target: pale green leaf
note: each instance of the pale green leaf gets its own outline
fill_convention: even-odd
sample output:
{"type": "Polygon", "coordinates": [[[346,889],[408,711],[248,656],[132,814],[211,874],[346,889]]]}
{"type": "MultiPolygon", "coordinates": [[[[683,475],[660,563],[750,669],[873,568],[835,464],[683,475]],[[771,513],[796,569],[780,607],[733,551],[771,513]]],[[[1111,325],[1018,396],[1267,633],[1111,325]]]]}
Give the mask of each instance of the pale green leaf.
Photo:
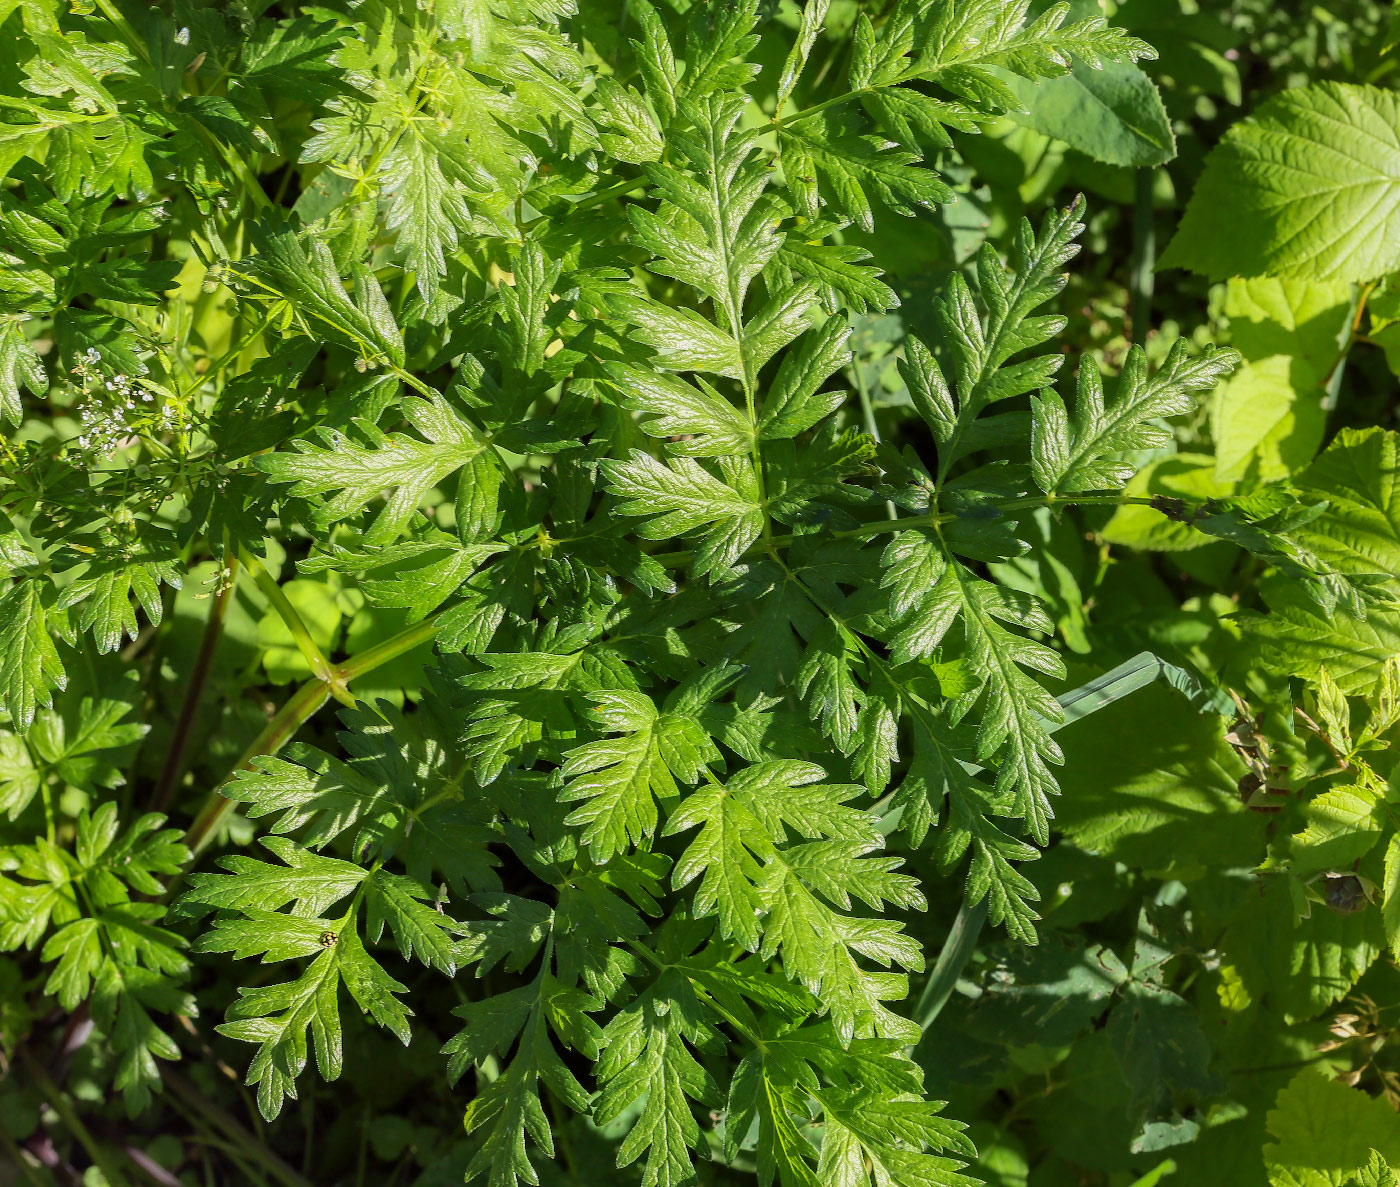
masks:
{"type": "Polygon", "coordinates": [[[1330,788],[1310,800],[1305,807],[1306,827],[1291,838],[1295,872],[1301,877],[1319,871],[1348,869],[1373,847],[1381,837],[1385,822],[1383,799],[1374,789],[1360,784],[1330,788]]]}
{"type": "Polygon", "coordinates": [[[1298,1072],[1278,1096],[1267,1118],[1268,1131],[1275,1140],[1264,1147],[1263,1156],[1272,1183],[1294,1187],[1340,1187],[1367,1164],[1374,1149],[1387,1160],[1400,1161],[1400,1123],[1388,1104],[1340,1083],[1318,1068],[1308,1068],[1298,1072]]]}
{"type": "Polygon", "coordinates": [[[1211,153],[1176,234],[1161,260],[1162,267],[1183,266],[1214,278],[1267,275],[1318,280],[1370,280],[1400,266],[1400,182],[1392,165],[1400,144],[1400,96],[1374,87],[1335,82],[1325,82],[1284,92],[1232,127],[1211,153]]]}
{"type": "Polygon", "coordinates": [[[1156,85],[1139,67],[1123,63],[1110,63],[1095,69],[1077,63],[1069,74],[1035,83],[1005,71],[997,75],[1018,99],[1022,111],[1011,111],[1011,118],[1106,164],[1125,167],[1150,167],[1164,164],[1176,155],[1175,137],[1156,85]]]}

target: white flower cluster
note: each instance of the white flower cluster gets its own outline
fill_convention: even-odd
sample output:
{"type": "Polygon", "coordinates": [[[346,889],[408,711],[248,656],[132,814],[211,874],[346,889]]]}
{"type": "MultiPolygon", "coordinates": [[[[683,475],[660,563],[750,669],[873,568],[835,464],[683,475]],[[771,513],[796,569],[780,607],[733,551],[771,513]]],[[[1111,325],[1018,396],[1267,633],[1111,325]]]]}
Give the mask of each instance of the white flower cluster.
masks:
{"type": "Polygon", "coordinates": [[[109,407],[89,397],[78,409],[82,430],[77,440],[79,448],[100,455],[112,454],[131,434],[131,429],[127,422],[124,409],[120,407],[109,407]]]}
{"type": "MultiPolygon", "coordinates": [[[[84,383],[85,398],[77,410],[83,430],[76,441],[80,449],[106,456],[130,441],[135,431],[133,423],[142,404],[148,405],[154,402],[153,394],[120,372],[103,381],[99,390],[94,392],[84,383]]],[[[102,355],[90,346],[82,355],[75,370],[86,380],[102,364],[102,355]]],[[[178,427],[178,414],[169,406],[160,408],[157,419],[160,429],[169,431],[178,427]]]]}

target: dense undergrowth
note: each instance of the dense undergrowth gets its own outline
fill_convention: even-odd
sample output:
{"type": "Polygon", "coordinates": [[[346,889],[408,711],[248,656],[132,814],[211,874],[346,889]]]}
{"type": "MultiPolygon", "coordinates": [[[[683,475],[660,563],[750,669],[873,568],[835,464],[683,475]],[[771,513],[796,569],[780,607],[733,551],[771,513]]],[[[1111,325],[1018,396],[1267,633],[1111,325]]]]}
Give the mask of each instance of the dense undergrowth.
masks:
{"type": "Polygon", "coordinates": [[[1301,7],[1254,0],[806,0],[350,0],[313,4],[0,0],[0,710],[0,1181],[37,1184],[698,1184],[1394,1187],[1399,1157],[1400,795],[1390,751],[1400,715],[1400,440],[1391,429],[1400,352],[1400,125],[1389,9],[1365,0],[1301,7]]]}

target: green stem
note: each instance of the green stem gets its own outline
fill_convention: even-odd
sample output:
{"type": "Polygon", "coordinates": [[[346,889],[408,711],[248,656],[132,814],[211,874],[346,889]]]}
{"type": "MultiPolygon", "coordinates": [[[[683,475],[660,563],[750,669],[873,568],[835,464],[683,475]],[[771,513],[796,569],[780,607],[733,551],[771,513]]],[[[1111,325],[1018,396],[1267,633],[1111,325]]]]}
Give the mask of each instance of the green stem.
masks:
{"type": "Polygon", "coordinates": [[[225,165],[238,181],[243,191],[252,201],[255,208],[259,210],[270,210],[273,204],[264,191],[260,182],[243,157],[230,149],[228,145],[218,139],[201,124],[196,124],[196,130],[206,145],[220,157],[225,165]]]}
{"type": "Polygon", "coordinates": [[[859,402],[861,408],[863,425],[866,432],[878,445],[882,440],[874,414],[873,404],[858,357],[853,360],[851,368],[856,383],[859,402]]]}
{"type": "Polygon", "coordinates": [[[230,774],[209,794],[201,811],[186,833],[185,844],[196,857],[212,838],[213,832],[232,808],[234,802],[223,797],[220,791],[236,772],[251,768],[252,762],[257,756],[276,753],[291,737],[329,698],[329,685],[318,678],[313,678],[301,687],[278,711],[240,757],[230,774]]]}
{"type": "MultiPolygon", "coordinates": [[[[851,370],[855,380],[865,431],[879,445],[882,440],[875,417],[873,404],[859,356],[858,350],[852,357],[851,370]]],[[[892,521],[898,519],[898,511],[892,500],[886,499],[885,504],[887,519],[892,521]]]]}
{"type": "Polygon", "coordinates": [[[778,129],[800,120],[809,118],[824,110],[856,100],[868,92],[871,88],[863,88],[838,95],[781,118],[774,118],[771,122],[771,128],[778,129]]]}
{"type": "Polygon", "coordinates": [[[366,1104],[363,1111],[357,1157],[355,1187],[365,1187],[365,1180],[367,1165],[369,1123],[372,1116],[370,1106],[366,1104]]]}
{"type": "Polygon", "coordinates": [[[46,771],[40,774],[40,787],[45,819],[46,839],[51,846],[56,843],[56,818],[51,787],[48,775],[46,771]]]}
{"type": "Polygon", "coordinates": [[[712,1009],[730,1025],[733,1029],[753,1046],[761,1050],[764,1045],[761,1038],[723,1006],[697,982],[692,979],[690,983],[698,999],[712,1009]]]}
{"type": "Polygon", "coordinates": [[[1350,351],[1357,340],[1369,297],[1377,282],[1373,281],[1362,286],[1355,297],[1351,317],[1344,331],[1337,355],[1322,382],[1324,411],[1330,412],[1335,408],[1341,385],[1341,380],[1350,351]]]}
{"type": "Polygon", "coordinates": [[[232,345],[202,373],[196,376],[193,382],[179,394],[182,403],[188,401],[199,388],[219,375],[227,365],[237,359],[268,327],[274,318],[269,310],[250,331],[232,345]]]}
{"type": "Polygon", "coordinates": [[[344,693],[352,706],[354,701],[345,687],[350,681],[375,669],[433,638],[436,628],[435,618],[429,618],[354,656],[332,669],[328,679],[312,677],[286,702],[244,752],[228,775],[210,792],[203,807],[186,834],[185,843],[195,857],[208,845],[216,828],[233,808],[235,802],[222,797],[221,790],[238,771],[250,768],[254,758],[279,751],[306,721],[325,704],[334,688],[344,693]]]}
{"type": "Polygon", "coordinates": [[[111,0],[96,0],[97,6],[104,16],[117,30],[129,47],[148,65],[152,65],[152,60],[144,41],[137,33],[125,16],[111,0]]]}
{"type": "Polygon", "coordinates": [[[441,394],[428,384],[407,370],[394,364],[390,363],[387,368],[394,374],[396,378],[422,395],[430,399],[435,399],[441,394]]]}
{"type": "Polygon", "coordinates": [[[448,780],[440,790],[416,807],[409,810],[408,815],[414,819],[422,819],[426,813],[443,801],[459,796],[461,792],[461,785],[470,770],[469,766],[464,766],[457,774],[448,780]]]}
{"type": "Polygon", "coordinates": [[[123,1140],[120,1148],[124,1157],[138,1173],[141,1180],[156,1187],[182,1187],[181,1180],[177,1178],[143,1151],[128,1141],[123,1140]]]}
{"type": "Polygon", "coordinates": [[[1153,215],[1153,194],[1156,172],[1149,168],[1139,168],[1134,177],[1135,193],[1133,223],[1133,244],[1129,304],[1133,343],[1140,345],[1145,343],[1151,327],[1151,309],[1155,285],[1155,267],[1156,245],[1153,215]]]}
{"type": "Polygon", "coordinates": [[[32,1079],[39,1092],[53,1109],[64,1126],[102,1172],[111,1187],[129,1187],[127,1179],[105,1149],[96,1141],[73,1107],[66,1094],[53,1080],[41,1063],[30,1052],[26,1046],[18,1047],[18,1059],[32,1079]]]}
{"type": "Polygon", "coordinates": [[[339,666],[338,673],[341,681],[348,682],[384,664],[433,639],[436,633],[436,618],[432,617],[406,628],[389,639],[373,646],[348,659],[339,666]]]}
{"type": "MultiPolygon", "coordinates": [[[[1109,494],[1076,494],[1027,496],[995,502],[993,506],[1002,511],[1044,507],[1105,505],[1112,506],[1132,505],[1143,506],[1152,506],[1155,500],[1148,496],[1132,496],[1119,493],[1109,494]]],[[[944,517],[944,522],[958,517],[950,515],[944,517]]]]}
{"type": "Polygon", "coordinates": [[[256,584],[287,627],[296,645],[315,677],[329,686],[331,693],[344,703],[353,707],[354,701],[335,681],[336,671],[312,636],[303,619],[277,582],[260,562],[243,549],[239,554],[243,564],[252,575],[256,584]]]}

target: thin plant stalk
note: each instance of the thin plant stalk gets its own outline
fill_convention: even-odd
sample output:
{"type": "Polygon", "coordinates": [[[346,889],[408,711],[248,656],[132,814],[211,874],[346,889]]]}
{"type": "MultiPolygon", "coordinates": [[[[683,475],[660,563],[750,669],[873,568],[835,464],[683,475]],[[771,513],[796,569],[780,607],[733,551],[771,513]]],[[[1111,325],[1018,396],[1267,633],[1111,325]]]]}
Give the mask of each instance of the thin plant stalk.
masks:
{"type": "Polygon", "coordinates": [[[239,561],[237,557],[229,557],[229,576],[212,600],[209,614],[171,742],[150,799],[150,808],[157,811],[164,810],[183,771],[185,754],[212,670],[238,577],[239,561]]]}
{"type": "Polygon", "coordinates": [[[215,1130],[249,1162],[254,1163],[284,1187],[312,1187],[306,1179],[261,1142],[236,1119],[217,1104],[206,1097],[181,1073],[168,1065],[161,1064],[161,1074],[169,1093],[215,1130]]]}
{"type": "Polygon", "coordinates": [[[25,1157],[23,1152],[4,1127],[0,1125],[0,1149],[14,1166],[29,1187],[52,1187],[52,1180],[43,1178],[38,1171],[25,1157]]]}
{"type": "Polygon", "coordinates": [[[110,1187],[129,1187],[129,1182],[117,1163],[93,1136],[77,1113],[67,1095],[53,1080],[40,1061],[23,1045],[18,1050],[18,1058],[39,1092],[58,1116],[60,1121],[106,1178],[110,1187]]]}
{"type": "Polygon", "coordinates": [[[286,626],[296,646],[316,678],[332,686],[332,694],[347,704],[353,705],[353,700],[342,690],[335,688],[332,665],[311,633],[300,613],[292,604],[283,589],[259,561],[245,551],[239,555],[258,587],[286,626]]]}
{"type": "Polygon", "coordinates": [[[1156,234],[1154,222],[1153,199],[1156,171],[1150,168],[1139,168],[1134,177],[1133,251],[1131,264],[1129,306],[1133,342],[1138,345],[1144,344],[1151,330],[1152,304],[1155,290],[1156,234]]]}

